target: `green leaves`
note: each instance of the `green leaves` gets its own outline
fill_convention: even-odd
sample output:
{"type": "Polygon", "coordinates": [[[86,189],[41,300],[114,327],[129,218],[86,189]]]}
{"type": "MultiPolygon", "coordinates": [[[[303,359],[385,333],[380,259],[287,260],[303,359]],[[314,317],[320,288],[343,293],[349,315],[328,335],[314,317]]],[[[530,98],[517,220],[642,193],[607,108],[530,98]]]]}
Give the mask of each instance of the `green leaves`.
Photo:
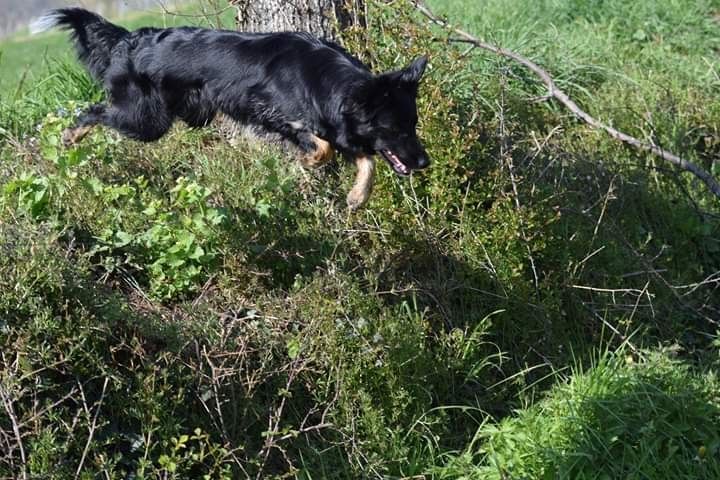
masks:
{"type": "Polygon", "coordinates": [[[287,348],[288,357],[292,360],[296,359],[299,355],[301,348],[300,341],[297,337],[293,337],[288,340],[286,344],[287,348]]]}
{"type": "Polygon", "coordinates": [[[127,232],[121,231],[117,231],[114,235],[116,240],[113,244],[114,247],[123,247],[129,244],[133,241],[133,236],[127,232]]]}
{"type": "MultiPolygon", "coordinates": [[[[104,152],[106,148],[98,148],[106,140],[96,135],[94,137],[96,145],[91,148],[85,143],[68,147],[64,146],[62,140],[63,131],[72,125],[74,119],[69,116],[60,116],[53,113],[48,113],[43,121],[39,136],[41,156],[56,165],[59,177],[67,176],[73,178],[77,173],[74,168],[85,164],[93,153],[97,155],[104,152]]],[[[68,105],[68,109],[77,109],[78,105],[73,102],[68,105]]]]}
{"type": "Polygon", "coordinates": [[[169,299],[193,291],[212,268],[217,256],[218,228],[227,218],[221,209],[209,206],[209,201],[212,191],[196,182],[185,177],[178,178],[175,185],[170,191],[169,205],[156,198],[145,199],[149,196],[147,182],[142,176],[134,180],[138,188],[128,185],[98,187],[97,181],[93,183],[93,188],[109,204],[120,202],[116,207],[118,218],[122,216],[122,211],[134,208],[139,204],[147,205],[141,214],[145,228],[140,228],[131,233],[119,227],[105,232],[98,237],[102,246],[109,247],[109,256],[121,256],[122,251],[130,251],[140,261],[139,266],[145,270],[149,277],[150,296],[160,299],[169,299]]]}
{"type": "MultiPolygon", "coordinates": [[[[107,144],[103,137],[95,136],[92,147],[85,145],[66,148],[61,141],[63,130],[71,125],[73,118],[50,113],[44,118],[39,128],[38,139],[38,149],[41,157],[55,168],[46,173],[23,173],[19,177],[8,182],[4,187],[2,193],[2,202],[6,205],[11,205],[35,219],[47,218],[50,214],[51,201],[58,207],[63,205],[63,198],[69,185],[78,175],[78,168],[86,165],[90,158],[105,155],[107,144]]],[[[84,181],[88,189],[99,189],[96,179],[84,181]]],[[[68,104],[68,109],[75,109],[79,106],[72,102],[68,104]]]]}
{"type": "MultiPolygon", "coordinates": [[[[180,176],[169,191],[157,192],[143,175],[118,184],[110,184],[94,176],[84,176],[79,173],[92,159],[103,158],[114,141],[100,132],[93,134],[79,146],[65,147],[62,142],[63,130],[72,124],[73,118],[65,114],[51,114],[45,117],[38,133],[39,151],[50,172],[46,173],[24,173],[4,185],[0,199],[1,205],[23,213],[37,220],[55,215],[62,218],[64,209],[78,207],[69,203],[78,186],[93,198],[93,202],[102,206],[101,210],[104,221],[100,231],[93,233],[98,243],[90,249],[89,256],[99,258],[99,263],[110,272],[121,266],[142,270],[147,275],[150,296],[159,299],[169,299],[195,290],[215,263],[217,255],[218,231],[226,217],[222,209],[211,206],[212,190],[189,178],[180,176]]],[[[69,104],[66,110],[77,110],[77,105],[69,104]]]]}
{"type": "Polygon", "coordinates": [[[51,179],[46,176],[41,176],[25,173],[18,178],[9,182],[4,186],[3,191],[2,204],[14,204],[14,207],[28,214],[34,219],[38,219],[46,216],[51,192],[51,179]]]}
{"type": "Polygon", "coordinates": [[[169,442],[166,442],[166,453],[161,454],[158,458],[158,465],[164,472],[164,478],[180,479],[184,478],[198,478],[209,479],[213,478],[226,479],[232,478],[231,471],[226,459],[228,453],[225,449],[210,441],[209,435],[204,433],[197,427],[192,435],[182,434],[177,437],[171,437],[169,442]],[[201,477],[197,477],[198,465],[205,466],[204,470],[211,472],[201,477]]]}

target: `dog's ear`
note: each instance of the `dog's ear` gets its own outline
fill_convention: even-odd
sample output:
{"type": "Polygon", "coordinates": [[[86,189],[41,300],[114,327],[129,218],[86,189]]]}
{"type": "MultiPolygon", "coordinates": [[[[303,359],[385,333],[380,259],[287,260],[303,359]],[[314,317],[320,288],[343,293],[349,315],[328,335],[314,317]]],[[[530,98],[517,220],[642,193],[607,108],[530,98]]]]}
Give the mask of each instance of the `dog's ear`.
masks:
{"type": "Polygon", "coordinates": [[[418,84],[425,70],[428,61],[428,57],[424,55],[418,58],[412,62],[409,66],[404,69],[400,71],[400,80],[402,83],[413,84],[418,84]]]}
{"type": "Polygon", "coordinates": [[[396,85],[399,72],[392,72],[371,77],[356,84],[351,88],[350,93],[342,108],[343,113],[350,114],[360,117],[373,111],[381,107],[387,102],[387,98],[392,88],[396,85]]]}
{"type": "Polygon", "coordinates": [[[381,106],[386,103],[386,98],[393,89],[398,87],[417,95],[418,85],[427,65],[428,60],[428,56],[421,56],[415,60],[407,67],[400,70],[388,72],[378,75],[366,80],[361,83],[354,86],[348,99],[342,108],[343,113],[352,112],[356,112],[359,110],[367,110],[381,106]]]}
{"type": "Polygon", "coordinates": [[[373,79],[374,87],[374,91],[388,91],[397,86],[412,92],[417,92],[418,85],[427,65],[428,60],[428,56],[421,56],[412,62],[410,65],[403,69],[384,73],[377,76],[373,79]]]}

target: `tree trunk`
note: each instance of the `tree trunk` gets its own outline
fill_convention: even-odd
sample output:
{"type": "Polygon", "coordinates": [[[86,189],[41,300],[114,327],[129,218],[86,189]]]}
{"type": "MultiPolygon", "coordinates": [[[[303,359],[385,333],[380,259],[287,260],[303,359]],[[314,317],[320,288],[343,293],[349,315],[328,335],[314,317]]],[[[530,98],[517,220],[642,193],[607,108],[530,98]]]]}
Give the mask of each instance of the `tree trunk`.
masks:
{"type": "Polygon", "coordinates": [[[363,0],[233,0],[232,4],[237,8],[236,24],[238,31],[255,32],[292,31],[306,31],[323,38],[331,39],[335,38],[337,28],[342,29],[355,24],[361,24],[364,20],[364,9],[363,0]]]}

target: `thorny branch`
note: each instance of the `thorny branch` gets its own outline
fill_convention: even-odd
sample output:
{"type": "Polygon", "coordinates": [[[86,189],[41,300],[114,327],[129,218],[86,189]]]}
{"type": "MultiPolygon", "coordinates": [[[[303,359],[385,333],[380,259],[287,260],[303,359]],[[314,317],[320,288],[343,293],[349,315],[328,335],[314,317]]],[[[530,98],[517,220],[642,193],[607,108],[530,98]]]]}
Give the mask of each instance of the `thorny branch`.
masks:
{"type": "Polygon", "coordinates": [[[550,74],[535,63],[513,51],[484,42],[461,29],[452,26],[446,21],[438,17],[420,0],[414,0],[414,7],[432,22],[457,34],[460,38],[452,38],[448,41],[459,43],[466,43],[511,59],[523,65],[537,75],[548,90],[547,98],[555,98],[567,108],[579,119],[594,128],[603,130],[613,138],[633,147],[654,154],[663,160],[672,163],[681,169],[691,173],[704,182],[707,187],[716,197],[720,198],[720,183],[708,172],[699,166],[664,149],[654,144],[645,142],[619,131],[612,127],[596,119],[583,110],[563,91],[556,84],[550,74]]]}

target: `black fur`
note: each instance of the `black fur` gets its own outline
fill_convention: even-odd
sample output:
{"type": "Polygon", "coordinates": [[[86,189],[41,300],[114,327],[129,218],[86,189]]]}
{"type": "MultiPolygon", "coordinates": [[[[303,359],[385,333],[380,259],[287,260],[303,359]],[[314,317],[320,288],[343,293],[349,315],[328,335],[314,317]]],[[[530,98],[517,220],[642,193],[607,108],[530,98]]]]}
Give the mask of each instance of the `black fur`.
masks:
{"type": "Polygon", "coordinates": [[[153,141],[163,136],[178,117],[194,128],[206,125],[220,111],[243,123],[261,126],[290,140],[308,153],[316,149],[315,137],[326,140],[337,150],[352,157],[381,153],[400,176],[429,165],[427,154],[416,135],[416,96],[427,59],[422,57],[403,70],[376,75],[341,47],[305,33],[284,32],[256,34],[188,27],[163,29],[144,28],[131,32],[110,23],[98,15],[80,8],[65,8],[52,11],[41,20],[42,28],[57,26],[71,30],[79,56],[95,79],[102,84],[108,94],[108,103],[94,105],[81,115],[78,127],[102,124],[118,130],[127,136],[142,141],[153,141]]]}

